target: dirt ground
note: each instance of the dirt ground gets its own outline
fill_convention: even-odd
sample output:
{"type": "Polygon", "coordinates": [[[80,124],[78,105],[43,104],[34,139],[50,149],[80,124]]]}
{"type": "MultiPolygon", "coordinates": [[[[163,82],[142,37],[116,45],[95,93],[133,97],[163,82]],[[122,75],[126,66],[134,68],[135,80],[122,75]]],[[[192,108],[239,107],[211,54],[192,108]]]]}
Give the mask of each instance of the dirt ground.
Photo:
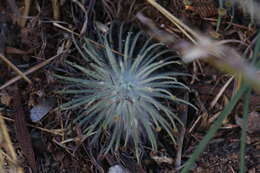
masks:
{"type": "MultiPolygon", "coordinates": [[[[77,33],[90,38],[95,31],[95,21],[102,23],[101,28],[107,26],[113,20],[130,22],[144,30],[150,32],[135,16],[137,12],[141,12],[153,21],[156,26],[162,30],[170,33],[180,40],[186,39],[184,34],[172,23],[146,1],[140,0],[133,1],[101,0],[76,1],[64,0],[45,0],[29,1],[1,0],[0,5],[0,53],[6,57],[13,65],[26,74],[30,81],[23,79],[10,65],[0,59],[0,115],[4,120],[17,158],[3,154],[3,167],[6,172],[12,172],[13,167],[12,158],[15,166],[22,167],[24,172],[55,173],[79,173],[106,172],[114,165],[119,164],[130,172],[156,172],[169,173],[178,172],[177,162],[184,163],[189,157],[221,111],[230,99],[234,92],[236,83],[232,82],[221,95],[217,102],[212,106],[213,101],[222,88],[231,77],[203,61],[185,65],[185,70],[192,75],[192,79],[185,83],[192,89],[186,96],[190,102],[198,108],[198,112],[186,106],[176,108],[187,117],[186,130],[177,137],[184,140],[177,147],[170,142],[164,133],[159,135],[160,143],[158,152],[152,152],[148,148],[144,150],[142,160],[138,164],[129,147],[114,153],[103,155],[99,154],[99,146],[91,146],[88,139],[83,141],[80,131],[72,135],[68,135],[69,124],[75,116],[73,111],[60,111],[55,108],[67,99],[53,92],[58,88],[62,87],[53,76],[56,71],[69,70],[63,60],[73,58],[80,62],[80,55],[75,51],[75,47],[72,41],[72,33],[77,33]],[[40,105],[43,110],[37,110],[40,117],[30,117],[30,111],[40,105]],[[177,159],[178,153],[182,156],[177,159]],[[29,16],[24,18],[20,16],[29,16]]],[[[230,10],[223,17],[218,32],[216,32],[218,13],[217,2],[209,0],[198,0],[190,6],[185,6],[181,0],[164,0],[159,3],[170,12],[188,25],[216,40],[224,40],[231,39],[238,40],[244,44],[236,44],[230,45],[242,52],[246,49],[246,45],[250,45],[257,34],[257,25],[250,24],[250,19],[239,7],[235,8],[235,14],[232,19],[230,10]]],[[[242,102],[240,102],[224,122],[221,128],[193,166],[191,173],[234,173],[239,171],[240,132],[241,128],[242,102]]],[[[246,141],[246,159],[247,172],[252,173],[260,172],[260,155],[259,116],[260,96],[257,92],[252,94],[250,108],[249,129],[246,141]]],[[[7,146],[0,138],[1,154],[8,153],[7,146]]]]}

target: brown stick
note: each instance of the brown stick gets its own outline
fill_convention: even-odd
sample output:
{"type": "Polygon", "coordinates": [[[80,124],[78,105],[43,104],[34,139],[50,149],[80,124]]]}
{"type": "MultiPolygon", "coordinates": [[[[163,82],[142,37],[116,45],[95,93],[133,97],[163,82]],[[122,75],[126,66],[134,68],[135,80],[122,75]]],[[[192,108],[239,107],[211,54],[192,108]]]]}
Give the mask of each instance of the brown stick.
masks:
{"type": "Polygon", "coordinates": [[[60,20],[60,7],[59,0],[52,0],[53,17],[55,21],[56,19],[57,21],[60,20]]]}
{"type": "Polygon", "coordinates": [[[23,12],[23,17],[20,22],[20,26],[23,28],[26,24],[27,18],[25,17],[28,17],[30,9],[31,4],[31,0],[24,0],[25,6],[25,8],[23,12]]]}
{"type": "Polygon", "coordinates": [[[0,52],[0,58],[7,64],[17,73],[19,74],[21,78],[22,78],[30,84],[32,83],[30,79],[22,72],[12,63],[2,54],[0,52]]]}
{"type": "Polygon", "coordinates": [[[17,86],[14,93],[14,106],[16,110],[15,119],[16,134],[17,138],[18,141],[21,146],[23,152],[26,158],[34,173],[38,172],[37,171],[36,163],[35,158],[34,152],[32,146],[31,137],[28,130],[26,126],[26,123],[24,111],[22,105],[21,95],[20,91],[21,92],[17,86]]]}

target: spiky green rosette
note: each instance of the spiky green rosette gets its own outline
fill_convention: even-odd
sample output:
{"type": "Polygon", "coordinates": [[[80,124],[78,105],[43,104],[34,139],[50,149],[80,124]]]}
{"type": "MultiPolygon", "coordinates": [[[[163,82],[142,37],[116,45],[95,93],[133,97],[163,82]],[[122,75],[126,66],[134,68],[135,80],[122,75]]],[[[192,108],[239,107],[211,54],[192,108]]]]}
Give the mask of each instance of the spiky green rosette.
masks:
{"type": "Polygon", "coordinates": [[[165,103],[179,102],[186,103],[185,101],[174,96],[170,91],[176,88],[183,88],[188,89],[184,84],[177,81],[175,77],[183,73],[164,71],[163,67],[180,62],[173,60],[173,57],[163,57],[161,56],[169,54],[170,50],[162,49],[163,43],[151,43],[151,39],[143,42],[142,47],[137,46],[145,36],[140,32],[136,33],[132,32],[125,32],[126,28],[123,24],[118,27],[112,28],[108,34],[99,34],[100,40],[100,44],[104,45],[104,48],[99,48],[87,39],[83,40],[82,47],[76,45],[83,58],[90,65],[84,66],[67,61],[66,62],[81,73],[83,77],[64,76],[56,75],[59,79],[65,80],[70,89],[65,89],[59,92],[65,94],[70,94],[77,98],[62,105],[61,108],[66,109],[79,108],[83,109],[73,123],[77,124],[82,128],[83,134],[87,137],[91,136],[95,139],[99,139],[100,136],[105,129],[110,132],[109,141],[106,147],[105,153],[111,150],[116,150],[123,145],[134,145],[137,158],[142,144],[142,138],[147,138],[153,150],[157,150],[157,144],[156,133],[162,129],[166,131],[170,138],[174,141],[174,137],[172,134],[174,128],[176,128],[175,122],[176,120],[180,122],[170,106],[165,105],[165,103]],[[113,36],[116,32],[117,37],[113,36]]]}

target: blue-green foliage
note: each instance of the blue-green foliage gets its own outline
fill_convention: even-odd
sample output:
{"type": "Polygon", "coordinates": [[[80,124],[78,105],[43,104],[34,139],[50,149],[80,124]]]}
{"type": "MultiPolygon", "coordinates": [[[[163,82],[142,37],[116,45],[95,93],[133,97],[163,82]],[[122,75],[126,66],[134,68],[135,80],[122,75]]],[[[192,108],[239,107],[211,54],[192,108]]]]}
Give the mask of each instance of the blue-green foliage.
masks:
{"type": "Polygon", "coordinates": [[[79,124],[86,138],[93,135],[97,140],[105,129],[109,130],[111,135],[105,151],[117,150],[121,145],[134,144],[137,159],[139,154],[139,148],[143,142],[142,138],[147,138],[153,150],[157,150],[156,132],[162,130],[166,131],[170,138],[175,141],[172,131],[176,128],[175,121],[181,122],[172,109],[167,103],[181,103],[190,104],[185,101],[174,96],[171,91],[177,88],[189,89],[183,83],[176,81],[178,80],[174,77],[187,74],[171,71],[166,71],[161,69],[172,64],[180,64],[171,57],[163,57],[161,56],[169,54],[170,50],[162,49],[163,44],[159,43],[151,43],[151,39],[144,42],[141,48],[136,46],[144,36],[141,32],[136,33],[132,32],[123,32],[127,28],[121,25],[116,33],[118,34],[116,41],[111,30],[108,34],[99,34],[101,44],[105,47],[99,48],[88,39],[84,39],[82,46],[76,45],[82,56],[90,65],[84,66],[67,61],[65,62],[81,72],[83,77],[64,76],[56,75],[56,77],[65,81],[75,89],[65,89],[59,92],[65,94],[70,94],[77,98],[66,103],[61,106],[62,109],[68,109],[79,108],[83,109],[73,123],[79,124]],[[116,47],[114,42],[119,42],[116,47]],[[115,53],[114,49],[119,52],[115,53]]]}

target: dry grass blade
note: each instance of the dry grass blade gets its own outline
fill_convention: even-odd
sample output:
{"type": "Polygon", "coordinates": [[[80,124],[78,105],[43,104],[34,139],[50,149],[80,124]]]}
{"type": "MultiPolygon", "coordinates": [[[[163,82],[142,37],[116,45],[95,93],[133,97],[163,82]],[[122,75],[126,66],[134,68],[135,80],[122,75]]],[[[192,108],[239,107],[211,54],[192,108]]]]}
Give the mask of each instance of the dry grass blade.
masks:
{"type": "Polygon", "coordinates": [[[53,15],[53,17],[55,20],[59,20],[60,18],[60,7],[59,0],[52,0],[53,15]]]}
{"type": "Polygon", "coordinates": [[[80,37],[80,34],[73,31],[55,22],[53,22],[53,24],[54,26],[59,28],[70,33],[79,37],[80,37]]]}
{"type": "MultiPolygon", "coordinates": [[[[59,28],[72,34],[78,37],[82,36],[80,34],[73,31],[55,22],[53,22],[53,24],[54,26],[59,28]]],[[[86,39],[89,41],[97,46],[97,47],[101,48],[105,48],[105,46],[93,40],[89,39],[86,39]]],[[[113,49],[111,51],[116,54],[123,56],[123,54],[118,51],[117,51],[113,49]]]]}
{"type": "Polygon", "coordinates": [[[188,38],[195,44],[198,42],[195,40],[200,38],[200,36],[186,25],[173,15],[165,9],[159,4],[153,0],[146,0],[159,11],[173,23],[184,33],[182,34],[185,34],[187,38],[188,38]]]}
{"type": "Polygon", "coordinates": [[[255,79],[259,79],[259,76],[257,74],[257,69],[253,66],[246,62],[242,55],[239,53],[234,49],[226,45],[225,45],[220,41],[214,41],[208,38],[201,36],[201,39],[199,40],[198,45],[192,45],[188,42],[184,42],[175,47],[181,49],[183,56],[183,60],[187,62],[191,62],[195,60],[202,59],[206,61],[220,70],[228,73],[233,74],[237,77],[241,77],[248,82],[258,91],[260,86],[260,81],[255,79]]]}
{"type": "Polygon", "coordinates": [[[22,78],[30,84],[32,83],[30,79],[22,72],[13,64],[2,54],[0,52],[0,58],[14,70],[15,72],[19,74],[21,78],[22,78]]]}
{"type": "Polygon", "coordinates": [[[31,4],[31,0],[24,0],[24,5],[25,5],[23,13],[23,18],[21,18],[20,25],[22,28],[26,25],[27,17],[29,14],[31,4]]]}
{"type": "Polygon", "coordinates": [[[93,22],[92,19],[93,21],[93,15],[95,3],[95,0],[90,0],[88,4],[88,8],[87,10],[83,10],[83,11],[85,14],[84,19],[85,17],[85,20],[81,29],[80,34],[81,36],[85,34],[87,30],[93,22]]]}
{"type": "MultiPolygon", "coordinates": [[[[0,172],[3,172],[4,173],[4,168],[3,170],[4,162],[4,157],[2,153],[3,152],[1,148],[0,149],[0,153],[1,151],[0,156],[0,172]]],[[[0,142],[2,143],[2,138],[0,142]]]]}
{"type": "MultiPolygon", "coordinates": [[[[169,39],[165,40],[166,32],[158,32],[154,34],[159,36],[159,40],[169,44],[175,49],[179,49],[183,56],[182,57],[184,61],[189,62],[195,61],[199,59],[202,59],[221,70],[228,73],[234,74],[237,76],[242,76],[244,80],[246,80],[258,91],[260,86],[260,81],[255,79],[259,79],[256,68],[246,62],[245,61],[241,54],[240,54],[234,49],[230,47],[225,45],[227,43],[231,40],[225,41],[227,40],[221,41],[215,41],[196,32],[187,26],[179,20],[153,0],[147,0],[151,4],[164,15],[174,24],[178,27],[183,29],[181,30],[186,32],[182,32],[196,45],[194,45],[188,42],[184,42],[184,41],[177,45],[173,45],[174,41],[173,39],[171,43],[169,43],[169,39]]],[[[139,15],[138,18],[143,22],[145,17],[139,15]]],[[[146,25],[151,26],[151,24],[149,24],[149,20],[146,20],[146,25]]],[[[156,31],[154,28],[150,27],[153,32],[156,31]]],[[[170,34],[167,34],[170,36],[167,38],[172,38],[170,34]]]]}
{"type": "MultiPolygon", "coordinates": [[[[26,125],[29,127],[37,129],[44,132],[49,133],[52,135],[55,135],[64,136],[64,132],[65,130],[61,128],[62,129],[49,129],[36,126],[27,123],[26,125]]],[[[14,123],[15,120],[4,116],[2,115],[0,115],[4,120],[14,123]]]]}
{"type": "MultiPolygon", "coordinates": [[[[50,58],[43,62],[34,66],[25,72],[23,73],[26,75],[30,74],[43,67],[48,64],[55,59],[61,55],[63,53],[59,53],[61,54],[56,55],[51,58],[50,58]]],[[[12,84],[21,79],[21,76],[17,76],[8,81],[4,84],[1,87],[0,85],[0,90],[1,90],[12,84]]]]}
{"type": "Polygon", "coordinates": [[[221,96],[224,92],[228,86],[232,81],[234,78],[234,76],[232,76],[225,84],[220,90],[219,92],[214,99],[210,104],[210,107],[213,108],[221,96]]]}
{"type": "MultiPolygon", "coordinates": [[[[24,173],[23,169],[20,167],[16,165],[18,165],[16,153],[14,149],[9,135],[8,130],[6,126],[2,117],[1,111],[0,113],[0,134],[2,139],[1,140],[0,147],[3,147],[8,153],[9,158],[11,159],[10,166],[10,172],[17,173],[24,173]],[[13,163],[15,164],[12,164],[13,163]]],[[[1,161],[3,161],[2,156],[3,158],[3,154],[2,151],[0,155],[1,161]]],[[[6,172],[0,166],[1,173],[2,173],[6,172]]]]}

